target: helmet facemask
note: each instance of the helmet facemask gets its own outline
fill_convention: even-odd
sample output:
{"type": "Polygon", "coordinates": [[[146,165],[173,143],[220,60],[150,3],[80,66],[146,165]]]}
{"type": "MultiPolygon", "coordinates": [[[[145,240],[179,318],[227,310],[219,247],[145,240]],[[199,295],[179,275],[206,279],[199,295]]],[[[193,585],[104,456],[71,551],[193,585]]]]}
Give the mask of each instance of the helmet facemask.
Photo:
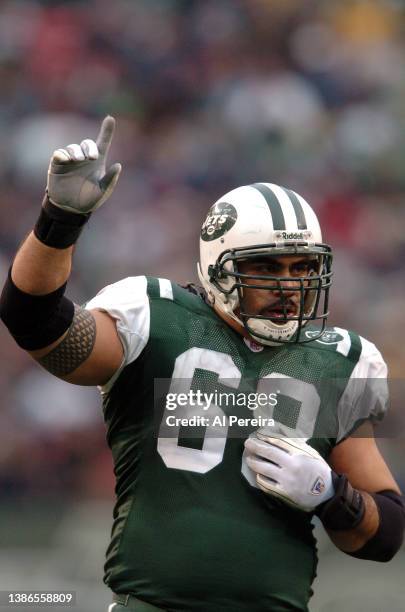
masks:
{"type": "Polygon", "coordinates": [[[222,295],[222,299],[217,300],[217,306],[227,314],[232,310],[234,319],[238,321],[254,339],[263,344],[303,343],[311,341],[321,336],[325,328],[328,311],[328,300],[332,274],[331,269],[332,256],[330,246],[323,244],[294,243],[281,249],[275,244],[258,245],[254,248],[229,249],[221,253],[215,265],[209,268],[210,281],[222,295]],[[286,255],[303,257],[313,261],[314,265],[307,275],[299,276],[279,276],[268,274],[248,274],[241,272],[241,263],[281,257],[286,255]],[[249,312],[247,304],[248,291],[253,291],[276,293],[279,298],[273,305],[278,307],[277,317],[255,312],[249,312]],[[320,322],[320,328],[307,339],[302,332],[308,321],[320,322]],[[292,313],[293,308],[296,312],[292,313]]]}

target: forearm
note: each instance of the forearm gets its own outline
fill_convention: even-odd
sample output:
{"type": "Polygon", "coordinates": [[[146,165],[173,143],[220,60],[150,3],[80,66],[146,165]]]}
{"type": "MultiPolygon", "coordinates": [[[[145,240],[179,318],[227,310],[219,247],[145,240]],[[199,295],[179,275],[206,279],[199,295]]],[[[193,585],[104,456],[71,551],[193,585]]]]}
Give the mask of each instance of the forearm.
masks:
{"type": "Polygon", "coordinates": [[[61,210],[45,199],[39,217],[34,229],[23,243],[17,254],[9,276],[6,281],[0,299],[0,314],[1,318],[20,347],[31,352],[50,347],[62,338],[72,323],[75,311],[74,305],[64,294],[67,279],[70,275],[73,245],[88,217],[61,210]]]}
{"type": "Polygon", "coordinates": [[[352,529],[339,531],[326,529],[329,536],[332,541],[338,548],[344,552],[351,553],[360,549],[376,534],[379,526],[379,512],[373,497],[369,494],[362,491],[361,494],[364,502],[365,508],[364,516],[359,525],[352,529]]]}
{"type": "Polygon", "coordinates": [[[371,494],[364,492],[358,492],[363,501],[364,511],[361,521],[350,529],[332,529],[325,527],[334,544],[344,552],[356,558],[384,562],[390,561],[402,546],[405,523],[404,498],[395,490],[385,490],[380,492],[371,494]]]}
{"type": "Polygon", "coordinates": [[[72,262],[73,246],[63,249],[53,248],[45,245],[36,238],[32,231],[26,239],[18,251],[12,266],[11,276],[13,281],[18,288],[27,293],[33,295],[44,295],[50,293],[64,284],[70,276],[72,262]]]}

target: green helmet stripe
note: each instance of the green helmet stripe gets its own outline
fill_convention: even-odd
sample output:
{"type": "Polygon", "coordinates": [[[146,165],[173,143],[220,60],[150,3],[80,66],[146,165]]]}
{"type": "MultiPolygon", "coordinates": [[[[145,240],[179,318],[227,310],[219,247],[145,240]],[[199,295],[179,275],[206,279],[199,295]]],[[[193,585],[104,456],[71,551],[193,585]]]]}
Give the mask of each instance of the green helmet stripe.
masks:
{"type": "Polygon", "coordinates": [[[291,190],[282,187],[283,191],[286,193],[289,198],[294,209],[295,214],[297,219],[297,229],[302,230],[307,229],[307,223],[304,211],[302,206],[295,192],[291,190]]]}
{"type": "Polygon", "coordinates": [[[268,205],[270,213],[272,218],[274,230],[286,230],[285,220],[282,208],[280,203],[278,199],[274,193],[270,188],[265,185],[261,183],[256,183],[251,185],[251,187],[255,188],[262,194],[266,201],[268,205]]]}

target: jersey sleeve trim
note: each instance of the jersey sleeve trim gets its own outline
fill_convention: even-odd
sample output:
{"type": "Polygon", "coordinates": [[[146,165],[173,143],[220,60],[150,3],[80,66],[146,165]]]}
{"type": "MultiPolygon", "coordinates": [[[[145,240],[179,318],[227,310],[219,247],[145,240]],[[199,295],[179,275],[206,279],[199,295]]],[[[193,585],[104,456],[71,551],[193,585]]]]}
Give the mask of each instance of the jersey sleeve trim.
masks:
{"type": "Polygon", "coordinates": [[[348,437],[362,422],[369,420],[376,422],[382,419],[387,409],[388,398],[387,367],[381,354],[374,344],[359,336],[361,351],[359,359],[352,372],[338,405],[337,409],[339,428],[337,443],[348,437]]]}
{"type": "Polygon", "coordinates": [[[109,392],[125,366],[136,360],[145,347],[149,339],[150,331],[150,308],[147,290],[147,280],[144,276],[126,278],[104,288],[91,300],[84,307],[89,310],[98,309],[108,313],[116,322],[117,331],[124,350],[124,356],[121,365],[108,382],[100,388],[103,393],[109,392]]]}
{"type": "Polygon", "coordinates": [[[168,299],[173,300],[173,290],[171,281],[167,279],[160,278],[158,279],[159,285],[160,297],[164,299],[168,299]]]}
{"type": "Polygon", "coordinates": [[[338,333],[342,336],[342,340],[338,342],[336,347],[336,351],[340,353],[344,356],[347,357],[350,351],[351,347],[351,338],[348,330],[338,327],[333,327],[334,331],[338,333]]]}
{"type": "Polygon", "coordinates": [[[147,294],[151,299],[158,298],[168,299],[174,301],[173,288],[171,281],[167,279],[151,277],[147,277],[147,294]]]}

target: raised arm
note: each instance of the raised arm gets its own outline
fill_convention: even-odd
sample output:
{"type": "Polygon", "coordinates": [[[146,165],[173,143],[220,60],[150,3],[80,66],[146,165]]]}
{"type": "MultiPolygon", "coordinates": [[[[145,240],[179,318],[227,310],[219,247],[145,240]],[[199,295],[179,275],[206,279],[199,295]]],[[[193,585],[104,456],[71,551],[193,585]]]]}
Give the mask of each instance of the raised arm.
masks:
{"type": "Polygon", "coordinates": [[[73,247],[90,215],[110,196],[118,180],[121,169],[120,164],[114,164],[106,172],[106,159],[113,135],[115,123],[113,117],[105,117],[96,142],[88,139],[55,151],[51,159],[48,172],[47,191],[38,221],[18,251],[3,290],[0,302],[0,313],[2,319],[20,347],[26,350],[49,372],[69,382],[85,385],[105,384],[118,368],[123,358],[123,349],[117,333],[114,320],[107,314],[98,310],[88,311],[74,304],[63,294],[71,271],[73,247]]]}

